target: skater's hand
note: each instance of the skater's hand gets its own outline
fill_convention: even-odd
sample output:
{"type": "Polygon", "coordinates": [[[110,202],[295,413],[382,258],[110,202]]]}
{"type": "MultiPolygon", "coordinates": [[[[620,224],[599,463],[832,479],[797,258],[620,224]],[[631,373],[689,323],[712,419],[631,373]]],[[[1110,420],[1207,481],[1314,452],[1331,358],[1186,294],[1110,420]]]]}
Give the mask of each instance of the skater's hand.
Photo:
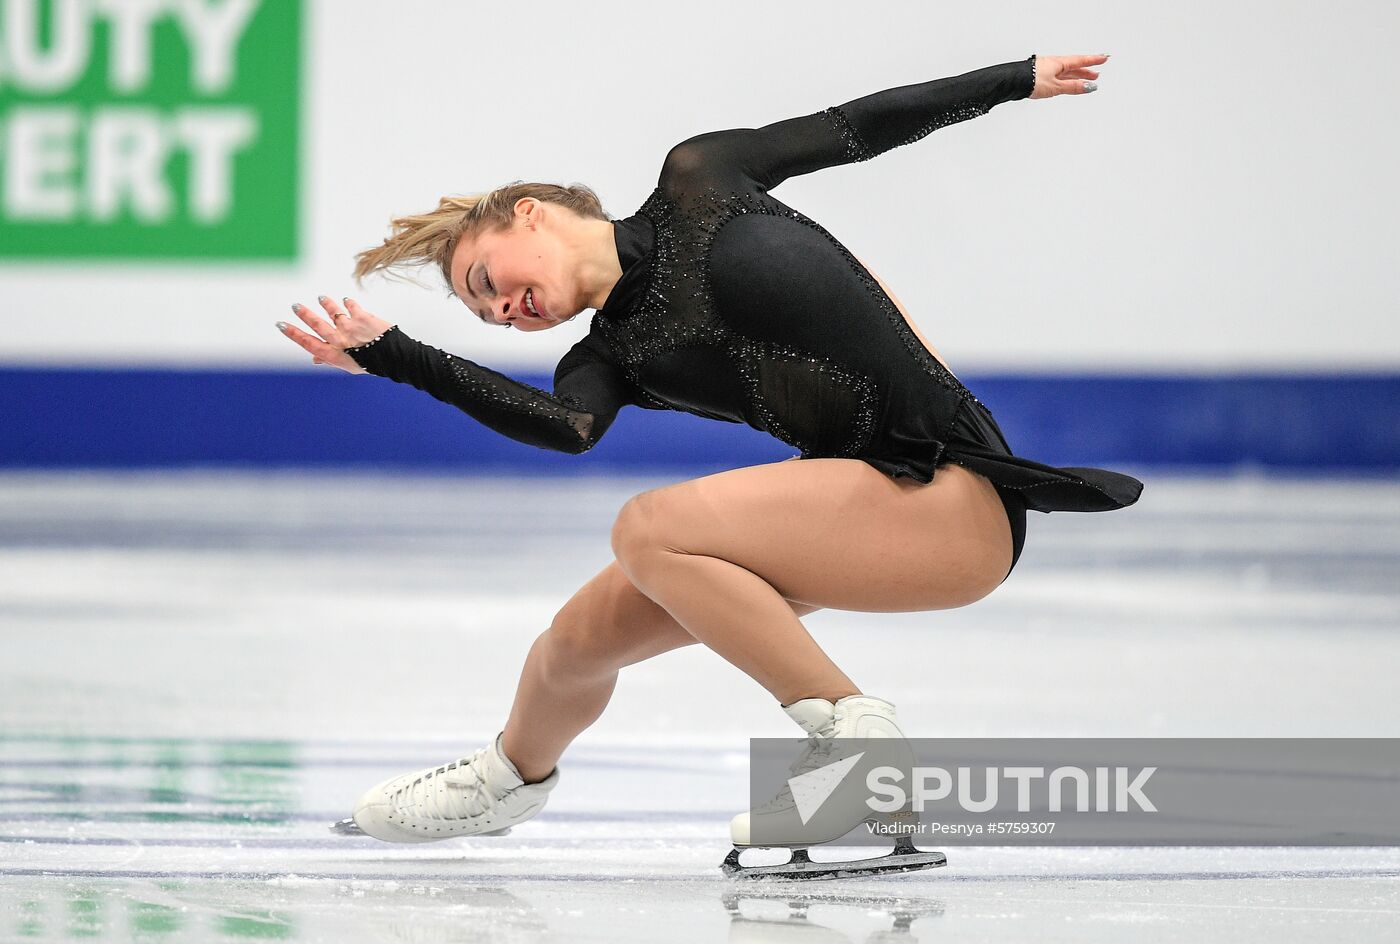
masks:
{"type": "Polygon", "coordinates": [[[314,364],[327,364],[355,374],[368,372],[345,353],[345,349],[358,346],[372,340],[394,325],[368,312],[353,299],[345,298],[345,309],[324,294],[317,299],[331,317],[330,322],[323,319],[301,303],[293,304],[293,310],[316,334],[309,334],[285,322],[277,322],[280,331],[310,353],[314,364]]]}
{"type": "Polygon", "coordinates": [[[1042,99],[1064,94],[1081,94],[1094,91],[1097,85],[1098,71],[1088,67],[1105,63],[1109,55],[1036,56],[1035,86],[1029,98],[1042,99]]]}

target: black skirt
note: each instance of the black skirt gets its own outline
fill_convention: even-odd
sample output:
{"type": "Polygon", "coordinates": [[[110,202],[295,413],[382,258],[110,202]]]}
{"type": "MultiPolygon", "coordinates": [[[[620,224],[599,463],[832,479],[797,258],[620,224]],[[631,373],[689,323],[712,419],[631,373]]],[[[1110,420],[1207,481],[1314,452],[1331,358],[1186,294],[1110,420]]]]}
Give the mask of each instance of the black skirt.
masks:
{"type": "MultiPolygon", "coordinates": [[[[979,404],[968,402],[957,412],[948,448],[944,452],[944,460],[962,465],[963,449],[969,446],[982,450],[1010,455],[1011,451],[989,410],[979,404]]],[[[1026,504],[1017,490],[992,481],[1006,511],[1013,539],[1013,557],[1006,576],[1013,570],[1021,555],[1025,540],[1026,526],[1026,504]]]]}
{"type": "Polygon", "coordinates": [[[997,486],[1015,493],[1027,509],[1044,512],[1063,511],[1089,512],[1121,509],[1136,502],[1143,488],[1143,482],[1125,474],[1091,467],[1055,467],[1014,455],[990,411],[978,401],[964,399],[958,409],[950,436],[940,461],[951,461],[985,476],[997,486]]]}
{"type": "Polygon", "coordinates": [[[991,411],[977,400],[964,400],[958,410],[941,461],[955,463],[987,477],[994,485],[1006,510],[1013,535],[1013,570],[1024,546],[1027,508],[1042,511],[1097,511],[1117,509],[1135,503],[1144,484],[1131,476],[1097,468],[1075,467],[1056,468],[1014,455],[991,411]]]}

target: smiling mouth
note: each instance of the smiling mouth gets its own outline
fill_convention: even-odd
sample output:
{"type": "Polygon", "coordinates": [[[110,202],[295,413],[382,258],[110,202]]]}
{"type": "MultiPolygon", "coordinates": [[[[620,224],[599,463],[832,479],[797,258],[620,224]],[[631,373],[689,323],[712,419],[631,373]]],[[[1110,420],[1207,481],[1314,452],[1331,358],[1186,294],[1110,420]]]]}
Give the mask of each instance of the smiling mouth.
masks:
{"type": "Polygon", "coordinates": [[[531,317],[540,318],[544,317],[535,306],[535,300],[532,288],[527,290],[523,298],[523,306],[527,312],[531,317]]]}

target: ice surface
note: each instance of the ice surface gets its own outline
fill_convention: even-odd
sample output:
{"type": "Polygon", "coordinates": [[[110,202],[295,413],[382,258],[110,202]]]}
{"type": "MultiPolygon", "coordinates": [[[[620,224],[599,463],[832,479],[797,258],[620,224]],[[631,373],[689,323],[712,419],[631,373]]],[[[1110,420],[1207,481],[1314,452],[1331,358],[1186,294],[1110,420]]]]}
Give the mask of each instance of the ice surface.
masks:
{"type": "MultiPolygon", "coordinates": [[[[1400,858],[1393,849],[1031,849],[945,845],[947,869],[795,887],[732,883],[719,875],[730,816],[747,806],[747,737],[794,735],[771,696],[706,649],[690,646],[624,671],[609,711],[570,748],[546,812],[507,836],[403,847],[328,832],[364,788],[387,775],[468,754],[501,728],[527,647],[574,590],[611,560],[607,529],[625,499],[663,479],[424,478],[220,472],[118,474],[26,473],[0,477],[0,939],[414,941],[1328,940],[1400,940],[1400,858]]],[[[1026,550],[1012,578],[987,600],[956,610],[901,615],[822,611],[803,620],[864,691],[894,700],[907,733],[928,736],[1395,736],[1394,666],[1400,665],[1400,484],[1383,482],[1148,476],[1141,504],[1109,515],[1031,515],[1026,550]]],[[[817,849],[814,859],[876,855],[869,848],[817,849]]]]}

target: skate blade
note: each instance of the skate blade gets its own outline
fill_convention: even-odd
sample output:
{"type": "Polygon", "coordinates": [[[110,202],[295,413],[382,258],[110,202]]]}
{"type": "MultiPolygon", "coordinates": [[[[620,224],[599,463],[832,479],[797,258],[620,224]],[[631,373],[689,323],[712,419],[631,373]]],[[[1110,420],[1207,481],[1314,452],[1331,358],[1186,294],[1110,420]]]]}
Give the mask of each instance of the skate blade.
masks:
{"type": "Polygon", "coordinates": [[[347,818],[334,823],[329,827],[331,831],[339,835],[354,836],[362,836],[366,835],[354,821],[353,818],[347,818]]]}
{"type": "MultiPolygon", "coordinates": [[[[350,836],[364,836],[368,835],[354,822],[352,817],[334,823],[329,827],[331,831],[339,835],[350,836]]],[[[477,834],[483,836],[504,836],[510,834],[512,827],[508,826],[498,830],[477,834]]]]}
{"type": "Polygon", "coordinates": [[[736,846],[720,865],[721,871],[729,878],[755,879],[764,878],[798,880],[857,877],[889,873],[907,872],[946,866],[946,857],[944,853],[918,850],[905,836],[898,841],[894,850],[889,854],[868,859],[833,862],[812,862],[805,848],[793,849],[791,858],[787,863],[765,866],[742,866],[738,860],[742,851],[736,846]]]}

